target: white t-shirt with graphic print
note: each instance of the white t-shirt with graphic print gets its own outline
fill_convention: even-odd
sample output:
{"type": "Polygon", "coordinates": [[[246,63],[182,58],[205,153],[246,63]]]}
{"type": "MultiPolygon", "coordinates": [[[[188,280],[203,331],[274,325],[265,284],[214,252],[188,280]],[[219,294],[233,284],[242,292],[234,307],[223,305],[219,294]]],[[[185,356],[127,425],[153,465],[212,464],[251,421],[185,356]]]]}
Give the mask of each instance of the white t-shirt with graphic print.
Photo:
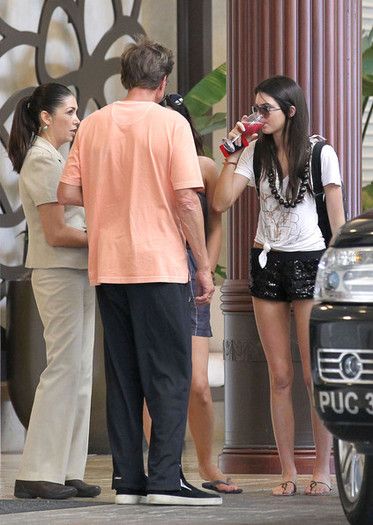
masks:
{"type": "MultiPolygon", "coordinates": [[[[325,248],[325,243],[321,232],[318,226],[318,217],[314,197],[307,192],[302,202],[297,204],[295,208],[286,208],[277,201],[273,196],[267,179],[260,181],[260,210],[257,229],[255,238],[255,242],[266,245],[268,249],[291,252],[298,251],[317,251],[325,248]]],[[[323,186],[332,183],[341,186],[341,178],[338,158],[333,148],[329,145],[325,145],[321,151],[321,177],[323,186]]],[[[253,168],[253,155],[256,141],[252,141],[242,153],[237,166],[234,172],[247,177],[249,186],[255,187],[255,176],[253,168]]],[[[283,179],[281,194],[285,195],[288,182],[288,176],[283,179]]]]}

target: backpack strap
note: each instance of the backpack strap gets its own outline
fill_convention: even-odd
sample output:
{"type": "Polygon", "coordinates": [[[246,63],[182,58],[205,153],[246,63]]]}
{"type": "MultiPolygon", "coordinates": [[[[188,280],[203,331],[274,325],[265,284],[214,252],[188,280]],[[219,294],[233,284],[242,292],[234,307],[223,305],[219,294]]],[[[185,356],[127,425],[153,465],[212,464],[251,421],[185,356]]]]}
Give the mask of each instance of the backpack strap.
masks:
{"type": "Polygon", "coordinates": [[[321,178],[321,152],[325,142],[317,141],[313,147],[312,152],[311,168],[312,172],[312,182],[318,218],[318,225],[324,238],[327,247],[332,236],[332,233],[326,206],[325,194],[321,178]]]}
{"type": "Polygon", "coordinates": [[[326,142],[317,141],[313,147],[312,152],[311,170],[312,174],[312,184],[315,197],[319,195],[324,193],[321,177],[321,151],[326,142]]]}
{"type": "Polygon", "coordinates": [[[256,142],[254,147],[253,164],[253,169],[255,177],[255,186],[259,197],[260,191],[259,187],[261,172],[261,165],[260,158],[259,149],[257,146],[257,142],[256,142]]]}

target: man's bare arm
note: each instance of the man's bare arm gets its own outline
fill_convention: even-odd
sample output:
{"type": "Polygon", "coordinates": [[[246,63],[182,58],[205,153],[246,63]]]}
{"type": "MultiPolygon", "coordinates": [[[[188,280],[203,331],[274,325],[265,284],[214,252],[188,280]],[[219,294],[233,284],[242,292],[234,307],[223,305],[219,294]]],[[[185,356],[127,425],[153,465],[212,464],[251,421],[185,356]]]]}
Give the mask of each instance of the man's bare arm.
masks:
{"type": "Polygon", "coordinates": [[[82,188],[78,186],[67,184],[63,182],[60,182],[58,187],[57,196],[59,204],[68,205],[82,206],[84,205],[83,201],[82,188]]]}

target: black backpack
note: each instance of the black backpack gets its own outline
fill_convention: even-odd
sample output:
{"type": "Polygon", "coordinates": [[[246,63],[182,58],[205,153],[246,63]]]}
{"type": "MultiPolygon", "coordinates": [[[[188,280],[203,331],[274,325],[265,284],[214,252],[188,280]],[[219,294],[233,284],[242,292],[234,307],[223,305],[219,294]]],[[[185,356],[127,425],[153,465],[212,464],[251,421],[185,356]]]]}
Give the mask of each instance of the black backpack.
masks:
{"type": "MultiPolygon", "coordinates": [[[[312,182],[318,217],[318,225],[324,238],[326,246],[328,246],[332,236],[327,210],[324,190],[321,179],[321,151],[326,142],[317,141],[313,147],[311,164],[312,172],[312,182]]],[[[255,177],[255,184],[259,196],[259,184],[261,169],[259,154],[258,148],[254,148],[253,166],[255,177]]],[[[344,186],[342,181],[343,202],[345,215],[345,219],[347,220],[347,209],[344,186]]]]}

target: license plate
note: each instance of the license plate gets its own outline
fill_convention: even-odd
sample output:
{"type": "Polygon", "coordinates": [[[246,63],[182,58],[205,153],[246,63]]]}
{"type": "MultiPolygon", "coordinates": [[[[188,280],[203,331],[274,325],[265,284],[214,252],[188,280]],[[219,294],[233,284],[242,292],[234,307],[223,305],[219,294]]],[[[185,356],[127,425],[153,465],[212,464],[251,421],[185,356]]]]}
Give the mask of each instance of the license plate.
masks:
{"type": "Polygon", "coordinates": [[[317,391],[318,399],[318,405],[321,412],[324,413],[332,411],[336,414],[347,414],[356,415],[362,412],[373,416],[373,392],[358,392],[346,390],[335,390],[321,391],[317,391]]]}

